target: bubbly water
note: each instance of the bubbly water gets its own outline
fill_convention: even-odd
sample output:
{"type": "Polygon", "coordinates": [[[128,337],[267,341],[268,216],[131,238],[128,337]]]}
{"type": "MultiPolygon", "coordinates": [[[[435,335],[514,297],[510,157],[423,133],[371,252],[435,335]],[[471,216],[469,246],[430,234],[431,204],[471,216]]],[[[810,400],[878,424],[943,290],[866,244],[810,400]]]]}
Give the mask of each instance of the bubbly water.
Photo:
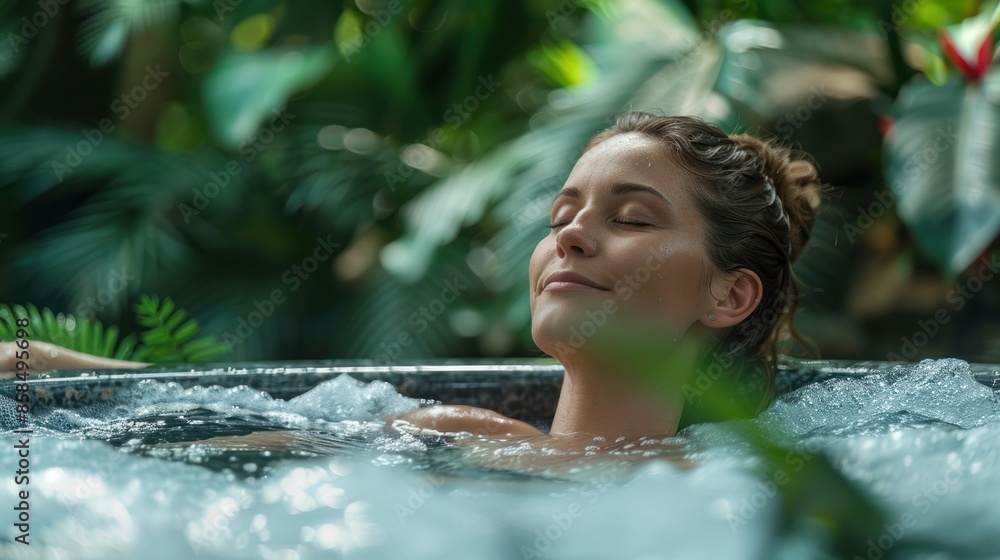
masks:
{"type": "Polygon", "coordinates": [[[496,559],[834,558],[823,528],[782,525],[782,493],[789,479],[824,457],[883,512],[885,524],[851,554],[858,558],[1000,558],[995,530],[1000,526],[1000,404],[994,391],[974,380],[965,361],[929,361],[858,379],[835,379],[809,385],[784,396],[753,422],[790,451],[778,465],[768,461],[736,435],[746,421],[693,426],[668,442],[643,441],[612,456],[561,453],[519,443],[453,446],[443,439],[386,432],[380,417],[418,407],[421,402],[400,396],[386,382],[364,384],[341,375],[286,403],[247,388],[183,388],[147,381],[105,404],[40,413],[32,418],[29,546],[15,542],[16,458],[11,400],[1,397],[0,483],[0,559],[208,558],[496,559]],[[265,451],[176,442],[271,430],[297,434],[287,446],[265,451]],[[523,467],[491,472],[469,464],[491,459],[523,459],[523,467]],[[664,443],[679,446],[694,467],[684,468],[666,458],[664,443]],[[528,467],[558,454],[544,469],[528,467]]]}

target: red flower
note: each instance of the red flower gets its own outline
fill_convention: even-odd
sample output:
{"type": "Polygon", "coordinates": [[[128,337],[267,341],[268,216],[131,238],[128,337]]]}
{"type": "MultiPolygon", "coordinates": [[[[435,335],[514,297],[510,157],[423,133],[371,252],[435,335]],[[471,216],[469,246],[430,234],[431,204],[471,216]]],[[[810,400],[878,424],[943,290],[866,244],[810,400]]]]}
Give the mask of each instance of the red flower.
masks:
{"type": "Polygon", "coordinates": [[[958,51],[952,39],[945,30],[939,30],[938,35],[939,40],[946,55],[962,72],[970,81],[979,81],[986,73],[990,62],[992,51],[992,28],[989,29],[979,47],[977,54],[976,59],[972,61],[966,60],[958,51]]]}

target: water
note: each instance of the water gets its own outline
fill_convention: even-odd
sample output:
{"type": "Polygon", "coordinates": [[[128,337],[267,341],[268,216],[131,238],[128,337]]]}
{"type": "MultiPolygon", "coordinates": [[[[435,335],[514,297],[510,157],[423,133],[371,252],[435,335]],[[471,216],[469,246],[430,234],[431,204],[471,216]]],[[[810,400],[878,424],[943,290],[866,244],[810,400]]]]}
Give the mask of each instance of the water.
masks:
{"type": "Polygon", "coordinates": [[[147,381],[104,404],[36,413],[30,451],[30,547],[14,542],[13,504],[18,504],[11,400],[1,397],[0,486],[0,558],[359,558],[624,558],[999,558],[994,529],[1000,525],[999,402],[993,390],[975,381],[965,361],[940,359],[857,379],[828,379],[785,394],[757,420],[693,426],[669,441],[636,441],[613,456],[560,453],[533,440],[454,447],[447,439],[386,432],[379,418],[420,406],[380,381],[364,384],[342,376],[286,402],[247,388],[184,388],[147,381]],[[834,553],[834,526],[787,513],[809,507],[802,497],[844,498],[834,478],[822,479],[826,462],[883,513],[884,519],[868,539],[858,540],[850,551],[834,553]],[[180,444],[185,441],[263,431],[274,451],[180,444]],[[785,449],[771,462],[736,435],[746,426],[760,427],[785,449]],[[503,470],[480,470],[475,463],[502,465],[503,470]],[[679,450],[692,467],[670,460],[679,450]]]}

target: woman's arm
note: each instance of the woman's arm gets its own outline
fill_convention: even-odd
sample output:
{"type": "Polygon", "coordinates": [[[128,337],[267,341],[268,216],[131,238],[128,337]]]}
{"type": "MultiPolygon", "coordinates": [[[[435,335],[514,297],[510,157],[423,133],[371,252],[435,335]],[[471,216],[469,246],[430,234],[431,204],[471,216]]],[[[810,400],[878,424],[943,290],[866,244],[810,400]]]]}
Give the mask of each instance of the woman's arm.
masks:
{"type": "MultiPolygon", "coordinates": [[[[150,365],[146,363],[99,357],[67,349],[48,342],[36,341],[31,341],[27,351],[29,359],[23,360],[29,364],[28,371],[35,373],[58,369],[106,369],[139,368],[150,365]]],[[[0,372],[9,372],[17,370],[16,364],[19,360],[16,353],[24,352],[12,342],[0,342],[0,372]]]]}
{"type": "Polygon", "coordinates": [[[522,436],[545,435],[540,430],[522,421],[511,419],[491,410],[462,405],[440,405],[418,409],[401,415],[386,418],[387,425],[407,431],[432,430],[439,432],[465,432],[480,436],[522,436]]]}

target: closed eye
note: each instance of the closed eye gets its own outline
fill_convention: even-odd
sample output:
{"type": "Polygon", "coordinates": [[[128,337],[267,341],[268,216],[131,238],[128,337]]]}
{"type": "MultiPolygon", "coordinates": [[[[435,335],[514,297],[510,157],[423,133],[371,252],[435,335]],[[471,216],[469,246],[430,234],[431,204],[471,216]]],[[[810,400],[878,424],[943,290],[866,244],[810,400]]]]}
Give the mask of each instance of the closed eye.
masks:
{"type": "Polygon", "coordinates": [[[620,218],[622,219],[613,220],[617,223],[638,226],[650,226],[651,224],[644,222],[628,218],[620,218]]]}
{"type": "MultiPolygon", "coordinates": [[[[641,227],[646,226],[651,226],[651,224],[644,222],[632,219],[626,218],[622,218],[613,221],[616,223],[637,226],[641,227]]],[[[548,228],[553,230],[567,225],[565,222],[560,224],[552,224],[545,226],[548,228]]]]}

